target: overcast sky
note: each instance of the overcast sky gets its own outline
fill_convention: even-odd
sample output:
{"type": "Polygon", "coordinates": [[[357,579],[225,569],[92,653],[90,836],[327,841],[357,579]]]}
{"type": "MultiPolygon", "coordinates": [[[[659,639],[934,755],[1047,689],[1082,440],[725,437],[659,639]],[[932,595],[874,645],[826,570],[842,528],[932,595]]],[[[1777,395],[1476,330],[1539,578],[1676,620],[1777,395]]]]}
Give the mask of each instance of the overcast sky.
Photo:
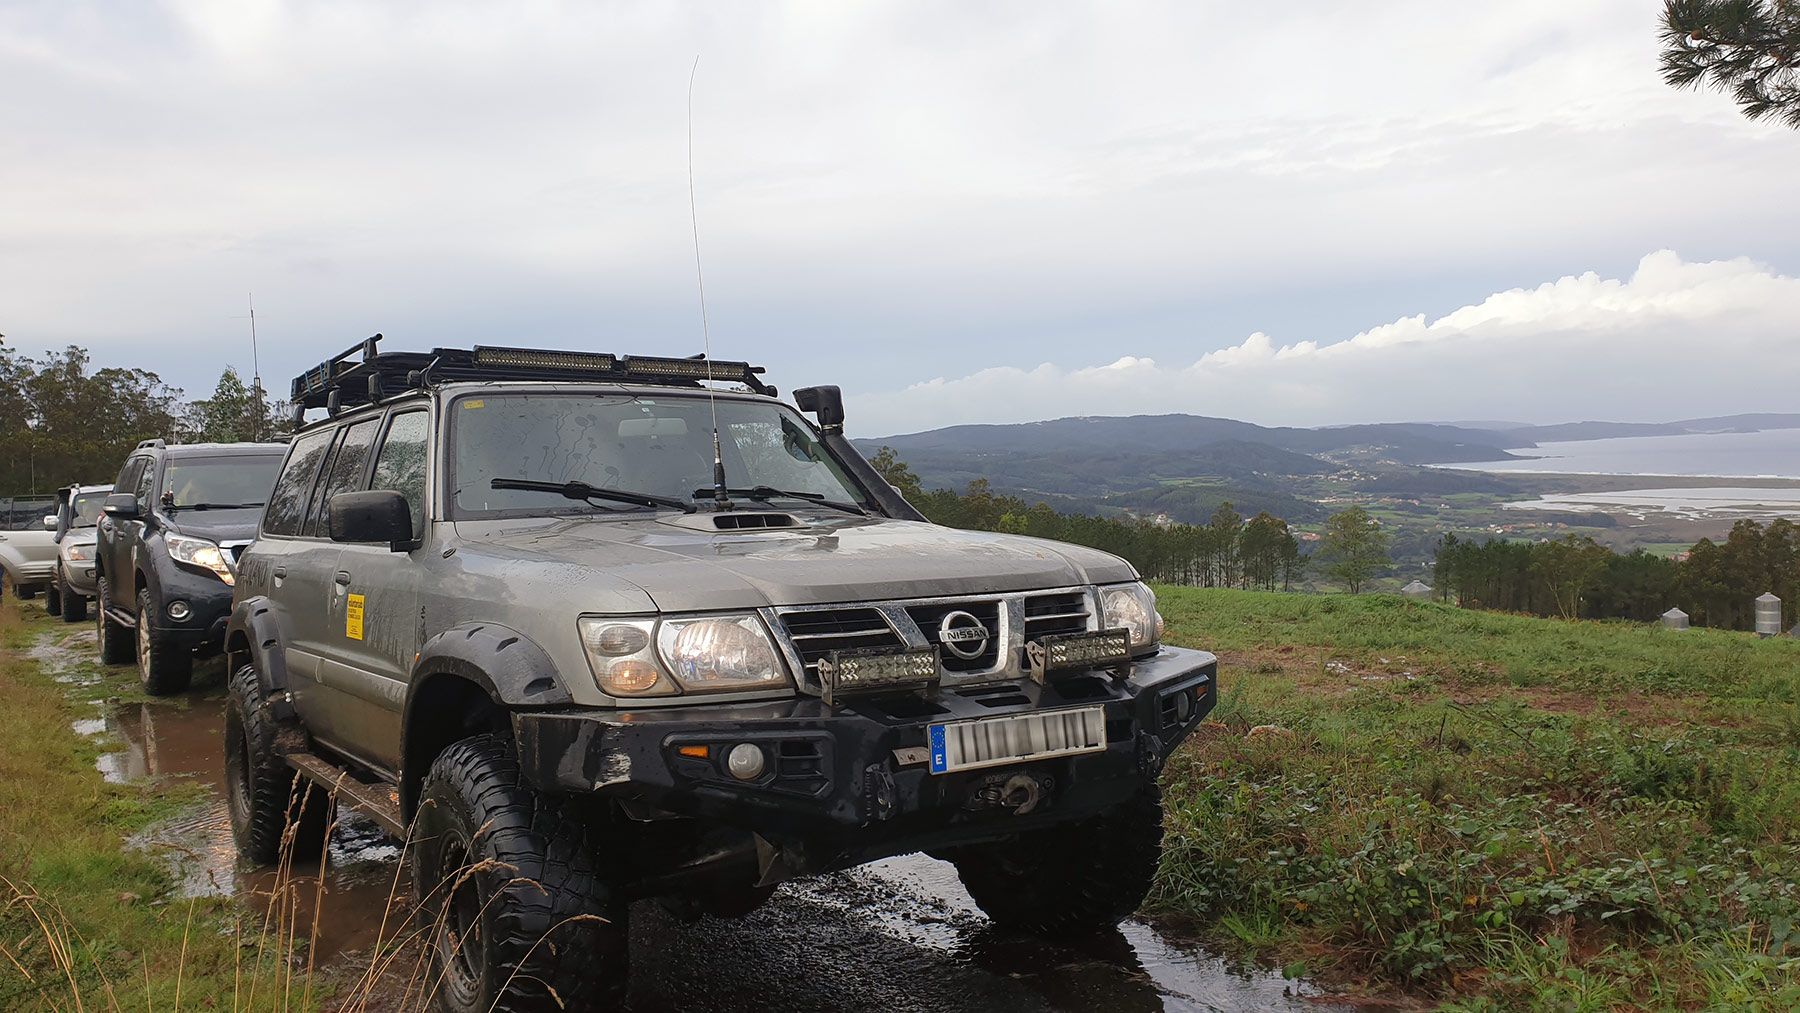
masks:
{"type": "Polygon", "coordinates": [[[1172,410],[1301,425],[1412,419],[1654,419],[1800,407],[1800,132],[1746,122],[1722,95],[1670,91],[1655,75],[1657,3],[1646,0],[1511,3],[817,4],[100,3],[0,1],[0,333],[25,352],[79,343],[101,363],[143,366],[197,395],[210,389],[224,363],[250,368],[244,300],[256,293],[265,381],[279,392],[297,371],[377,330],[397,349],[484,342],[690,355],[701,347],[687,191],[687,83],[695,56],[694,180],[715,355],[766,362],[777,385],[842,384],[855,433],[873,436],[965,422],[1172,410]]]}

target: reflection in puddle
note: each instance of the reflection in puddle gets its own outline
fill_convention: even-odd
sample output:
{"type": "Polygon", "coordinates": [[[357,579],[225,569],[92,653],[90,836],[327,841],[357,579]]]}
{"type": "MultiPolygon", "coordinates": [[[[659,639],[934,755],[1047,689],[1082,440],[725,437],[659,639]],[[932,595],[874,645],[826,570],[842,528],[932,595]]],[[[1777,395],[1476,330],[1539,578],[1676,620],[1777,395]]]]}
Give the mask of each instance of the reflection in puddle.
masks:
{"type": "MultiPolygon", "coordinates": [[[[349,810],[341,811],[329,844],[325,872],[321,883],[317,861],[295,861],[285,875],[273,868],[249,869],[239,863],[222,791],[222,699],[216,689],[202,696],[170,701],[109,705],[102,716],[73,722],[76,733],[104,737],[107,744],[120,747],[99,757],[96,764],[107,781],[122,783],[155,778],[183,779],[206,787],[205,798],[191,808],[132,837],[128,845],[167,857],[180,896],[240,896],[270,898],[285,882],[295,899],[299,924],[314,924],[314,900],[319,900],[312,956],[322,961],[342,952],[363,950],[373,945],[390,895],[405,897],[410,888],[403,874],[396,885],[400,849],[373,822],[349,810]]],[[[196,673],[197,683],[217,685],[221,680],[196,673]]]]}

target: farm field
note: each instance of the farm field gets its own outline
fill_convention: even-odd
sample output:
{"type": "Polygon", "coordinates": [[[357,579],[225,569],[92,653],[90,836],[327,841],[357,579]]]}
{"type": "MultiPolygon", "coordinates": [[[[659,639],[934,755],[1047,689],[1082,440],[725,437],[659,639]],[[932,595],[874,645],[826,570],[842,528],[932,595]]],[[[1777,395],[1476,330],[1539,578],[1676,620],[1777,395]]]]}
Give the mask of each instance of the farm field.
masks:
{"type": "Polygon", "coordinates": [[[1171,640],[1222,654],[1222,703],[1197,740],[1173,760],[1163,779],[1171,817],[1162,872],[1150,907],[1228,951],[1353,991],[1396,992],[1458,1008],[1795,1008],[1800,986],[1800,642],[1697,629],[1679,633],[1626,624],[1539,620],[1380,596],[1310,596],[1162,587],[1171,640]]]}

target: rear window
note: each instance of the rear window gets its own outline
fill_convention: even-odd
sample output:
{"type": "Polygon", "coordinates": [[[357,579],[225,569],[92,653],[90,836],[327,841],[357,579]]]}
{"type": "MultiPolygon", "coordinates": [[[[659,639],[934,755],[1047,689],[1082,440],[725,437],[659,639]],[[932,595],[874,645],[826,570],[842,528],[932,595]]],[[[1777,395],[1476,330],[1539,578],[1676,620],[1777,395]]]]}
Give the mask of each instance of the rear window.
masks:
{"type": "Polygon", "coordinates": [[[54,496],[44,497],[0,497],[0,530],[15,531],[45,531],[43,520],[45,516],[56,514],[57,502],[54,496]]]}

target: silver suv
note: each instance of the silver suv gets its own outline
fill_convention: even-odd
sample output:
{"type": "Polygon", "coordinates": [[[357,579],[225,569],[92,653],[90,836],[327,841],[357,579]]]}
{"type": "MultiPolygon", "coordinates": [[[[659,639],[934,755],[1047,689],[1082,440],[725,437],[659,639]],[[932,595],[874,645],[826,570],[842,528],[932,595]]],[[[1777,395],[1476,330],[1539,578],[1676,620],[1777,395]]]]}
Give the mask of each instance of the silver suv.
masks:
{"type": "Polygon", "coordinates": [[[847,443],[837,388],[802,389],[791,407],[747,363],[494,348],[380,353],[374,338],[295,380],[293,404],[329,413],[299,427],[239,574],[227,641],[231,672],[226,751],[233,830],[242,853],[272,862],[286,845],[318,853],[333,803],[353,804],[405,837],[446,1010],[617,1005],[626,984],[628,903],[651,896],[690,912],[735,915],[755,909],[781,880],[921,850],[953,862],[974,899],[997,924],[1040,933],[1110,928],[1140,903],[1159,860],[1162,819],[1156,775],[1167,756],[1216,701],[1214,657],[1162,645],[1154,596],[1123,559],[1085,547],[928,524],[847,443]]]}

